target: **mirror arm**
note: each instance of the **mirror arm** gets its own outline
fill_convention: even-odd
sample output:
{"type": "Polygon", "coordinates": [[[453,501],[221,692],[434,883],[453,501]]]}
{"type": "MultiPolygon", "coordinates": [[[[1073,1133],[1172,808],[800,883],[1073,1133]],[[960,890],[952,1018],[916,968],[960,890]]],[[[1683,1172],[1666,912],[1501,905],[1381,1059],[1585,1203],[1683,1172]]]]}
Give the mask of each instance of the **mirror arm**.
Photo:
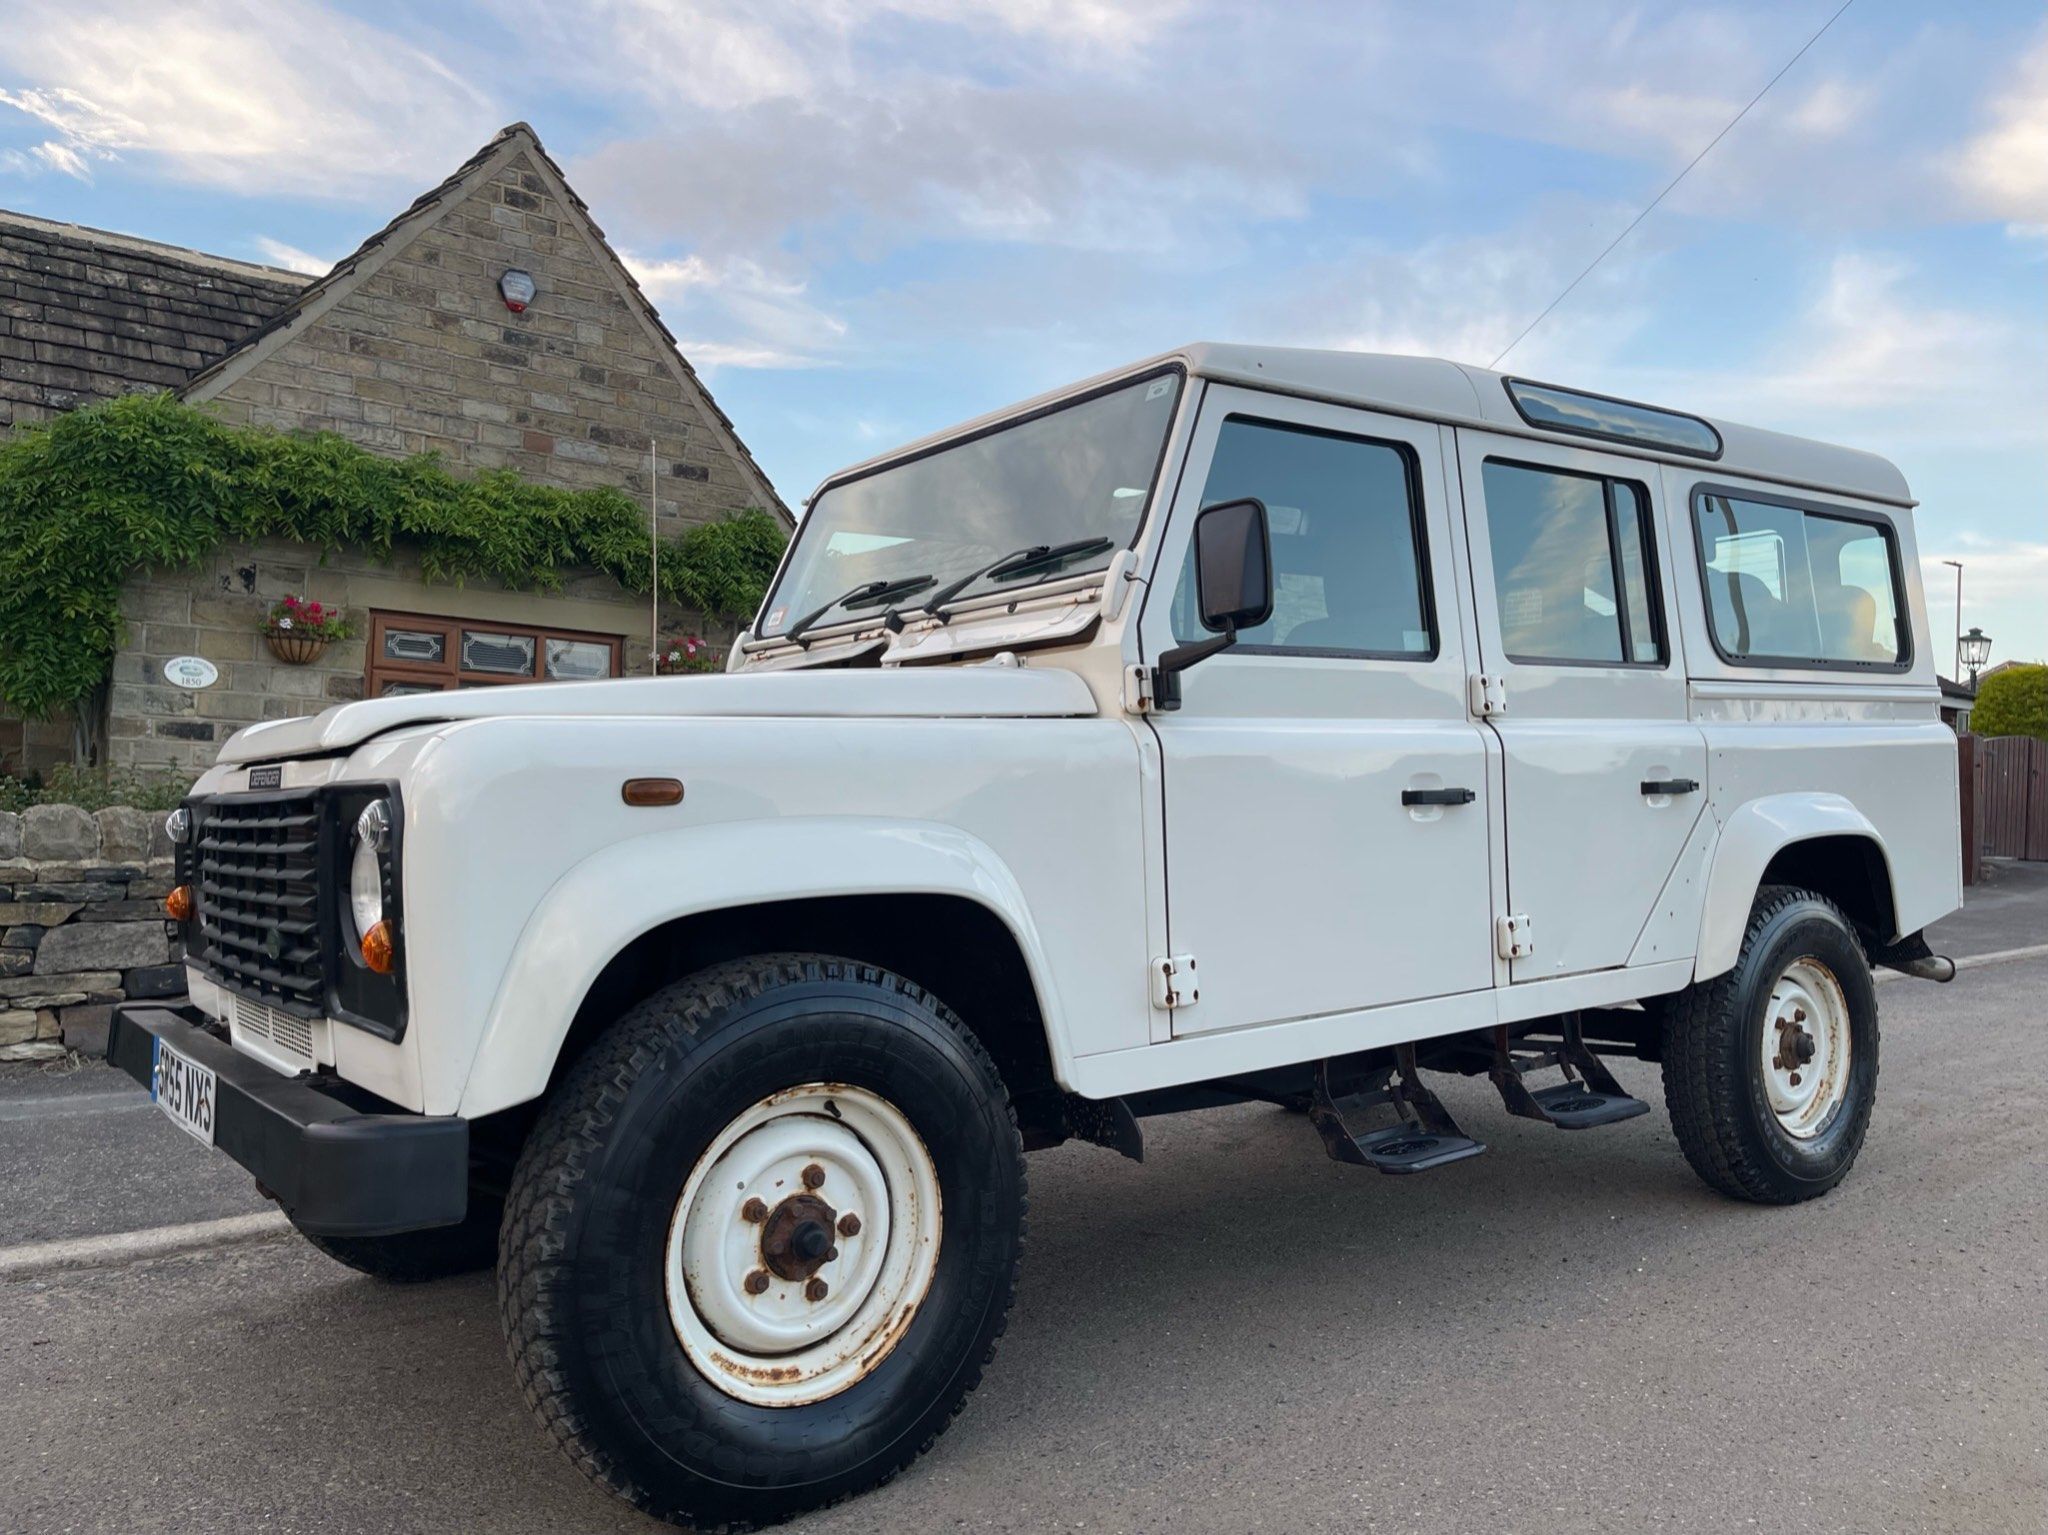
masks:
{"type": "Polygon", "coordinates": [[[1153,690],[1154,707],[1163,711],[1177,710],[1181,703],[1179,674],[1206,658],[1234,645],[1238,639],[1235,625],[1226,628],[1224,632],[1206,639],[1174,647],[1161,654],[1154,669],[1153,690]]]}

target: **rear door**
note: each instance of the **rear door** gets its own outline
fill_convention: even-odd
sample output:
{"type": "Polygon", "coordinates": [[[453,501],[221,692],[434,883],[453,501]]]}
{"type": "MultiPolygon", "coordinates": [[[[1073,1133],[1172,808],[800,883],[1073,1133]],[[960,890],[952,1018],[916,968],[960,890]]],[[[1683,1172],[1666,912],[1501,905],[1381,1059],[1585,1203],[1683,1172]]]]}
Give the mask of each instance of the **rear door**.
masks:
{"type": "Polygon", "coordinates": [[[1491,987],[1494,982],[1490,935],[1487,738],[1468,716],[1444,438],[1436,425],[1210,384],[1206,392],[1141,624],[1146,656],[1206,636],[1194,607],[1188,531],[1200,506],[1252,496],[1267,505],[1277,588],[1274,617],[1183,675],[1182,708],[1148,716],[1160,742],[1170,946],[1198,963],[1199,1003],[1173,1010],[1174,1034],[1210,1033],[1491,987]]]}
{"type": "Polygon", "coordinates": [[[1619,456],[1460,429],[1457,436],[1482,671],[1501,685],[1506,709],[1488,718],[1504,750],[1508,915],[1528,918],[1527,952],[1510,963],[1511,983],[1578,974],[1626,965],[1707,803],[1704,735],[1688,719],[1684,666],[1675,655],[1659,479],[1654,467],[1619,456]]]}

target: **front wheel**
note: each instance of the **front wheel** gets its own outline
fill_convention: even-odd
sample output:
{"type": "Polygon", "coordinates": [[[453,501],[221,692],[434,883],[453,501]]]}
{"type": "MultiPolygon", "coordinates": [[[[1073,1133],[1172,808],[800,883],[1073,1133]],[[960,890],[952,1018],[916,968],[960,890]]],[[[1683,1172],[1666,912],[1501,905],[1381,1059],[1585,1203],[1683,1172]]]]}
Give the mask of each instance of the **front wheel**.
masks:
{"type": "Polygon", "coordinates": [[[849,960],[782,954],[720,966],[665,989],[621,1018],[573,1067],[543,1113],[513,1175],[500,1269],[500,1302],[510,1350],[528,1400],[571,1457],[599,1484],[659,1518],[707,1525],[772,1523],[885,1481],[934,1441],[977,1382],[1006,1321],[1024,1231],[1025,1185],[1021,1141],[998,1073],[978,1041],[942,1004],[902,978],[849,960]]]}
{"type": "Polygon", "coordinates": [[[1737,964],[1731,971],[1680,993],[1665,1010],[1663,1064],[1666,1100],[1680,1148],[1701,1178],[1722,1194],[1757,1203],[1788,1204],[1822,1195],[1846,1177],[1865,1137],[1875,1097],[1879,1041],[1876,993],[1861,943],[1837,907],[1814,891],[1766,886],[1756,898],[1737,964]]]}

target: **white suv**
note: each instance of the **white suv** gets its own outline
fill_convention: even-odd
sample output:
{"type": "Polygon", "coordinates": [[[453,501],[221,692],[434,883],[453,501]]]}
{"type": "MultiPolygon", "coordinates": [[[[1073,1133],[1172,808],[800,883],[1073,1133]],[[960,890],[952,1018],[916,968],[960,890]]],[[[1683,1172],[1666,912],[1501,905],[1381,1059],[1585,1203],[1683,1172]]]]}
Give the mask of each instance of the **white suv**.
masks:
{"type": "Polygon", "coordinates": [[[1408,1175],[1484,1151],[1425,1084],[1431,1071],[1490,1075],[1508,1112],[1576,1131],[1645,1113],[1601,1057],[1659,1060],[1678,1142],[1704,1180],[1732,1197],[1782,1204],[1822,1194],[1846,1174],[1869,1124],[1879,1048],[1870,962],[1945,979],[1919,933],[1961,899],[1955,742],[1941,722],[1905,483],[1869,455],[1430,360],[1196,345],[928,439],[826,481],[728,675],[381,698],[242,731],[175,818],[192,1002],[125,1008],[109,1050],[180,1122],[252,1170],[317,1246],[372,1275],[415,1279],[494,1261],[516,1369],[541,1419],[600,1484],[666,1519],[769,1521],[881,1482],[931,1443],[981,1376],[1010,1306],[1025,1210],[1025,1151],[1078,1137],[1138,1157],[1146,1115],[1256,1099],[1298,1110],[1339,1160],[1408,1175]]]}

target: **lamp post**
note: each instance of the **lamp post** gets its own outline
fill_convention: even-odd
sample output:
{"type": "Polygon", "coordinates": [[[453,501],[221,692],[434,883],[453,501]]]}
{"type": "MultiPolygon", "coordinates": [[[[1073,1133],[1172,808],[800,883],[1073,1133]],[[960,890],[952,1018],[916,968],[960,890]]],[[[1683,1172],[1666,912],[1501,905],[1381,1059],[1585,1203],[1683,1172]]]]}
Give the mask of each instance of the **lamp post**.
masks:
{"type": "Polygon", "coordinates": [[[1962,584],[1963,566],[1961,561],[1944,559],[1941,563],[1956,568],[1955,643],[1953,669],[1959,678],[1962,668],[1962,628],[1961,624],[1962,602],[1962,584]]]}
{"type": "Polygon", "coordinates": [[[1969,688],[1973,695],[1978,685],[1978,673],[1988,659],[1991,646],[1991,638],[1983,633],[1980,627],[1972,626],[1966,635],[1962,636],[1958,643],[1958,651],[1961,664],[1969,670],[1969,688]]]}

